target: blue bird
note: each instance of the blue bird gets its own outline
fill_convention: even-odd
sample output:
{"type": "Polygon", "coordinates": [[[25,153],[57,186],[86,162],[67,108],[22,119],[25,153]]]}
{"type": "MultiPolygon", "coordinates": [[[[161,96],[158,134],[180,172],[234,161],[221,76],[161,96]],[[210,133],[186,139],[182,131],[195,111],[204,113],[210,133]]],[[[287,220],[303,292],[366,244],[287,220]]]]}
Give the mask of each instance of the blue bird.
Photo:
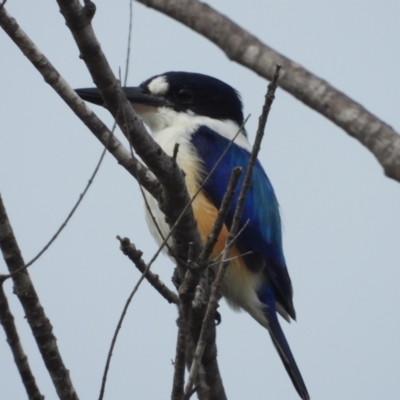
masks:
{"type": "MultiPolygon", "coordinates": [[[[179,72],[169,72],[149,78],[138,87],[125,87],[124,91],[135,111],[150,129],[154,139],[168,155],[172,155],[176,143],[180,143],[176,161],[184,171],[189,194],[192,198],[244,122],[242,104],[238,92],[227,84],[215,78],[197,73],[179,72]]],[[[292,286],[286,265],[282,247],[281,223],[278,204],[273,188],[261,164],[257,161],[252,174],[251,186],[247,195],[241,220],[241,227],[248,221],[247,225],[238,238],[231,255],[232,259],[226,273],[221,290],[229,305],[238,310],[243,309],[268,330],[274,345],[298,393],[303,400],[309,399],[309,395],[279,322],[277,312],[289,322],[296,317],[292,299],[292,286]]],[[[191,205],[204,242],[211,230],[227,186],[232,169],[236,166],[241,166],[245,169],[248,164],[251,149],[244,127],[241,132],[191,205]]],[[[146,197],[159,228],[158,230],[148,212],[146,218],[152,234],[160,245],[169,232],[169,227],[155,200],[148,193],[146,197]]],[[[224,227],[211,257],[216,258],[221,254],[227,239],[243,177],[243,173],[227,216],[224,227]]],[[[96,88],[76,90],[82,99],[100,105],[104,103],[99,92],[96,88]]]]}

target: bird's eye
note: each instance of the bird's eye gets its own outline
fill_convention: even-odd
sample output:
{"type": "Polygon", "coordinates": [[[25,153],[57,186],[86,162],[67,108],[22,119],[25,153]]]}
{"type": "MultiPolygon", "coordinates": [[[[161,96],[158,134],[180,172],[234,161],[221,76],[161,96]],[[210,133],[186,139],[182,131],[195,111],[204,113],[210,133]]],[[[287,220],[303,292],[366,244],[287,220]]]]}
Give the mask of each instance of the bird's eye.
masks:
{"type": "Polygon", "coordinates": [[[181,89],[175,93],[175,96],[178,101],[186,103],[191,103],[193,99],[193,92],[187,89],[181,89]]]}

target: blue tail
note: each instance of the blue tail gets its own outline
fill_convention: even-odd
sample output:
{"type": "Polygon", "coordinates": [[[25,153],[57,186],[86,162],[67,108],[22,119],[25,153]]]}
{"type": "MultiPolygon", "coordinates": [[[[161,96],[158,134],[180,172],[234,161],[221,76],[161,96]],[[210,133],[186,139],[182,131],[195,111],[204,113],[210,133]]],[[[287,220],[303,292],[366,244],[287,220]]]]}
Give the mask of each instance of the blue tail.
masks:
{"type": "Polygon", "coordinates": [[[274,345],[277,350],[280,357],[289,376],[301,399],[306,400],[310,399],[308,392],[302,377],[281,327],[279,323],[275,307],[275,298],[272,287],[265,286],[260,296],[260,300],[266,305],[264,312],[269,324],[268,329],[269,332],[274,345]]]}

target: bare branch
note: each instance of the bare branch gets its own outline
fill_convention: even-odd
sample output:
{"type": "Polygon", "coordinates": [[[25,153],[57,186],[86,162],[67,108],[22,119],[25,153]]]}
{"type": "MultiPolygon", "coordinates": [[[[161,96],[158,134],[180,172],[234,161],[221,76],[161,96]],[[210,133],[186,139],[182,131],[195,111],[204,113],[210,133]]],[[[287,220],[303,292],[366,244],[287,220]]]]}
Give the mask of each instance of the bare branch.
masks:
{"type": "Polygon", "coordinates": [[[99,396],[99,400],[102,400],[104,396],[108,372],[110,366],[112,354],[116,343],[117,338],[127,311],[132,300],[142,281],[146,278],[159,293],[171,303],[179,304],[179,300],[175,293],[169,290],[159,278],[157,275],[150,272],[151,262],[147,265],[141,260],[142,252],[135,247],[127,238],[121,239],[119,236],[117,237],[121,244],[121,249],[135,264],[138,269],[142,271],[142,275],[130,294],[126,302],[114,333],[108,354],[106,363],[102,379],[102,383],[99,396]]]}
{"type": "Polygon", "coordinates": [[[177,336],[176,353],[174,364],[174,368],[173,387],[171,396],[171,400],[182,400],[182,398],[184,391],[185,360],[185,336],[184,331],[181,326],[180,323],[177,336]]]}
{"type": "Polygon", "coordinates": [[[295,97],[333,122],[359,141],[373,153],[383,168],[387,176],[400,182],[400,136],[393,128],[372,114],[359,104],[332,86],[324,80],[314,75],[299,64],[289,59],[268,46],[226,17],[215,10],[207,4],[196,0],[136,0],[147,6],[155,9],[179,21],[205,37],[221,48],[231,60],[235,61],[269,80],[273,79],[276,64],[282,65],[282,75],[280,79],[280,86],[295,97]]]}
{"type": "MultiPolygon", "coordinates": [[[[98,172],[103,160],[106,153],[106,147],[102,152],[102,153],[93,173],[88,182],[84,190],[80,195],[78,200],[70,212],[65,220],[54,235],[38,254],[30,261],[23,268],[27,268],[39,259],[42,254],[46,251],[57,238],[58,236],[65,227],[79,206],[85,196],[98,172]]],[[[15,272],[18,273],[18,271],[15,272]]]]}
{"type": "Polygon", "coordinates": [[[129,23],[128,32],[127,51],[125,67],[125,73],[123,82],[123,86],[127,85],[128,76],[129,72],[130,57],[131,45],[132,31],[133,11],[133,0],[129,0],[129,23]]]}
{"type": "Polygon", "coordinates": [[[265,125],[275,96],[275,92],[277,88],[277,80],[278,80],[281,67],[280,65],[275,65],[275,73],[271,82],[268,87],[261,115],[259,118],[259,123],[255,139],[243,182],[240,194],[238,198],[237,206],[234,215],[229,235],[227,240],[229,245],[231,240],[234,240],[239,227],[239,224],[243,207],[247,192],[250,186],[253,168],[257,160],[258,154],[261,147],[261,143],[264,136],[265,125]]]}
{"type": "MultiPolygon", "coordinates": [[[[203,274],[200,281],[193,279],[196,275],[186,274],[185,278],[179,288],[179,295],[181,300],[180,317],[180,329],[183,323],[186,330],[186,356],[188,366],[192,365],[192,355],[196,347],[204,317],[204,309],[205,299],[209,297],[209,288],[208,275],[203,274]]],[[[218,399],[225,399],[226,397],[220,375],[216,357],[217,352],[215,342],[215,327],[214,327],[208,341],[207,353],[208,365],[200,376],[194,376],[199,380],[197,383],[197,390],[200,399],[207,398],[207,393],[214,393],[218,399]]],[[[212,231],[207,241],[206,250],[202,252],[193,268],[200,273],[204,272],[208,264],[208,258],[212,251],[221,230],[231,201],[241,172],[241,168],[235,168],[230,179],[224,198],[212,231]]],[[[212,175],[228,151],[243,128],[249,117],[248,116],[228,145],[191,200],[192,202],[212,175]]],[[[192,392],[190,388],[186,393],[192,392]]],[[[191,262],[187,263],[190,268],[191,262]]],[[[189,257],[189,262],[193,258],[189,257]]]]}
{"type": "MultiPolygon", "coordinates": [[[[208,237],[207,241],[199,258],[195,264],[198,269],[204,270],[209,263],[208,259],[217,241],[225,220],[230,205],[233,198],[238,181],[242,171],[242,167],[235,167],[232,172],[226,192],[222,201],[221,206],[211,232],[208,237]]],[[[199,340],[200,330],[204,320],[204,305],[209,297],[209,286],[208,277],[206,274],[201,280],[196,288],[194,300],[190,303],[186,301],[182,303],[181,319],[183,315],[184,322],[180,320],[180,330],[183,323],[190,326],[189,328],[192,332],[192,337],[199,340]]],[[[209,390],[218,393],[218,399],[225,399],[225,395],[216,360],[217,356],[215,341],[215,328],[214,326],[212,338],[208,343],[208,364],[200,378],[208,384],[205,393],[209,390]]],[[[190,398],[193,393],[192,387],[195,381],[200,364],[201,356],[197,363],[196,353],[193,359],[188,353],[188,364],[192,365],[196,362],[195,373],[189,376],[190,383],[188,383],[185,392],[185,399],[190,398]]],[[[190,288],[186,278],[179,289],[180,296],[185,298],[190,288]]],[[[193,353],[199,346],[189,341],[187,347],[186,351],[193,353]]],[[[203,396],[202,389],[205,386],[204,382],[198,382],[196,389],[199,393],[200,399],[203,396]]],[[[204,340],[201,345],[203,355],[206,344],[204,340]]],[[[207,325],[208,332],[211,331],[207,325]]]]}
{"type": "MultiPolygon", "coordinates": [[[[141,121],[135,114],[111,69],[94,34],[90,21],[78,0],[57,0],[61,12],[79,48],[82,58],[86,64],[96,85],[100,91],[104,100],[105,107],[109,110],[116,120],[123,133],[127,136],[136,152],[142,159],[153,173],[157,177],[163,188],[159,196],[160,206],[167,217],[169,225],[173,225],[190,200],[185,184],[183,174],[171,157],[167,156],[148,134],[141,121]]],[[[173,234],[175,250],[174,251],[180,259],[186,259],[188,241],[194,243],[195,255],[198,256],[202,247],[200,235],[191,208],[187,208],[179,223],[179,229],[175,230],[173,234]]]]}
{"type": "MultiPolygon", "coordinates": [[[[65,366],[60,355],[55,337],[52,331],[52,327],[49,320],[45,314],[29,276],[28,271],[25,270],[12,277],[14,282],[14,290],[20,301],[42,357],[60,399],[65,400],[79,400],[69,376],[69,371],[65,366]]],[[[0,246],[4,259],[11,274],[25,266],[19,247],[17,243],[0,194],[0,246]]]]}
{"type": "MultiPolygon", "coordinates": [[[[193,394],[193,385],[198,378],[205,380],[207,383],[214,382],[214,385],[209,385],[210,389],[218,393],[218,398],[223,399],[226,397],[220,376],[218,366],[216,362],[215,327],[212,327],[212,335],[210,339],[211,321],[215,314],[217,298],[213,304],[213,311],[211,311],[209,303],[205,314],[202,306],[205,298],[209,298],[207,276],[202,278],[201,282],[196,288],[196,293],[193,308],[191,308],[191,304],[186,301],[182,302],[182,315],[187,323],[189,323],[192,333],[192,337],[197,338],[195,346],[188,345],[187,351],[191,351],[195,350],[193,357],[189,356],[189,365],[191,365],[189,379],[185,389],[184,399],[188,400],[193,394]],[[206,345],[208,364],[206,369],[205,367],[200,377],[198,374],[206,345]],[[201,317],[201,322],[199,327],[198,321],[201,317]],[[202,300],[198,300],[200,296],[202,300]],[[199,303],[197,307],[195,305],[199,303]]],[[[226,192],[222,201],[221,206],[211,232],[200,256],[196,264],[198,269],[203,270],[209,264],[208,259],[217,241],[235,192],[238,181],[242,171],[242,167],[235,167],[232,172],[226,192]]],[[[180,296],[184,298],[190,290],[190,285],[186,278],[179,289],[180,296]]],[[[197,388],[201,397],[204,382],[200,381],[197,388]]],[[[219,297],[219,291],[214,295],[219,297]]]]}
{"type": "Polygon", "coordinates": [[[7,298],[4,291],[3,284],[4,280],[0,275],[0,322],[4,329],[8,343],[11,349],[14,359],[16,365],[24,386],[27,394],[30,400],[44,400],[44,398],[36,384],[35,378],[30,368],[27,356],[23,350],[14,320],[14,318],[10,310],[7,298]]]}
{"type": "Polygon", "coordinates": [[[143,187],[157,199],[161,192],[161,186],[155,178],[141,162],[132,157],[130,153],[105,125],[75,92],[19,26],[14,18],[13,19],[3,7],[0,11],[0,25],[22,52],[29,60],[43,77],[46,82],[53,88],[73,111],[91,131],[97,138],[127,171],[138,180],[143,187]]]}
{"type": "MultiPolygon", "coordinates": [[[[153,213],[149,205],[149,203],[147,199],[143,190],[142,186],[139,186],[145,205],[146,208],[151,218],[153,223],[156,228],[158,233],[162,239],[166,246],[170,255],[174,257],[176,259],[177,257],[173,252],[172,248],[169,245],[163,234],[153,213]]],[[[159,250],[161,250],[163,246],[160,246],[159,250]]]]}
{"type": "MultiPolygon", "coordinates": [[[[230,205],[234,196],[236,187],[238,183],[239,178],[242,173],[242,167],[235,167],[232,172],[228,186],[221,204],[221,206],[211,232],[200,256],[198,262],[200,268],[205,268],[202,264],[206,265],[221,231],[230,205]]],[[[200,367],[202,358],[207,342],[210,324],[214,316],[219,298],[219,291],[215,292],[213,298],[213,290],[208,302],[208,306],[202,323],[200,335],[197,343],[190,370],[189,378],[185,389],[184,400],[188,400],[193,393],[192,389],[200,367]]],[[[186,281],[181,285],[185,288],[186,281]]],[[[225,262],[228,264],[229,260],[225,262]]],[[[214,356],[216,359],[216,352],[214,356]]]]}
{"type": "MultiPolygon", "coordinates": [[[[231,262],[232,261],[239,258],[243,257],[247,255],[253,254],[253,251],[247,251],[249,252],[242,253],[236,256],[229,258],[227,261],[231,262]]],[[[211,267],[220,264],[221,260],[217,260],[222,257],[222,253],[212,261],[209,266],[211,267]]],[[[240,236],[240,230],[238,234],[237,234],[235,239],[240,236]]]]}
{"type": "Polygon", "coordinates": [[[139,250],[132,244],[128,238],[120,238],[118,235],[117,238],[120,241],[121,245],[120,247],[122,252],[134,263],[137,268],[144,276],[148,281],[169,303],[179,304],[179,297],[164,284],[160,279],[158,275],[149,270],[148,266],[141,257],[143,253],[139,250]]]}
{"type": "MultiPolygon", "coordinates": [[[[4,279],[8,279],[29,267],[39,259],[48,249],[57,238],[62,231],[66,226],[69,221],[79,206],[86,194],[94,179],[98,172],[106,153],[107,149],[105,148],[102,152],[99,160],[92,175],[89,180],[84,190],[70,212],[65,220],[56,232],[45,246],[39,252],[39,253],[24,266],[20,269],[4,277],[4,279]]],[[[112,132],[114,131],[115,125],[114,126],[112,132]]]]}

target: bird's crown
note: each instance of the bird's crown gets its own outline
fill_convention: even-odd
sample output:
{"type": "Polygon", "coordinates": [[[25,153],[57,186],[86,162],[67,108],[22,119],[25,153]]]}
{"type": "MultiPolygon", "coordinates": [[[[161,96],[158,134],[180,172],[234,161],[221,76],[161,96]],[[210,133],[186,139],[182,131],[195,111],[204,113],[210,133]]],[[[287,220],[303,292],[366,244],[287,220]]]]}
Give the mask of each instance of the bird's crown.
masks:
{"type": "Polygon", "coordinates": [[[241,126],[243,122],[242,104],[239,93],[229,85],[218,79],[213,77],[197,73],[179,72],[172,71],[151,77],[142,83],[140,87],[145,94],[165,99],[165,106],[173,109],[178,112],[186,112],[190,114],[199,115],[221,120],[231,120],[241,126]]]}

